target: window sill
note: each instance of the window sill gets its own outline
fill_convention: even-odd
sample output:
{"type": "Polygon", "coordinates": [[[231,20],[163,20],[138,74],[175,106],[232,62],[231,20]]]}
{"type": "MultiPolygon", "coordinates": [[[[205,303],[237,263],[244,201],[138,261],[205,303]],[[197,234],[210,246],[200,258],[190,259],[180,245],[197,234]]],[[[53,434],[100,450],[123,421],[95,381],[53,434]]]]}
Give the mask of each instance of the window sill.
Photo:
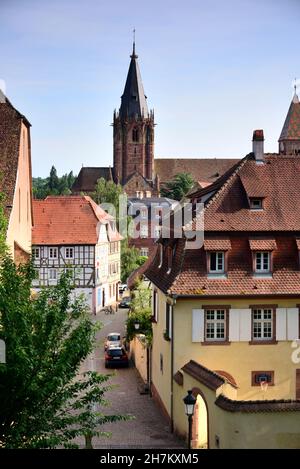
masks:
{"type": "Polygon", "coordinates": [[[264,273],[254,272],[253,275],[254,278],[259,279],[259,278],[264,279],[271,279],[273,278],[273,274],[271,273],[264,273]]]}
{"type": "Polygon", "coordinates": [[[201,342],[201,345],[205,345],[203,346],[210,345],[219,345],[217,346],[222,345],[220,346],[226,345],[230,345],[231,343],[230,341],[226,340],[222,341],[205,341],[201,342]]]}
{"type": "Polygon", "coordinates": [[[208,273],[207,276],[208,279],[226,279],[228,278],[227,274],[223,273],[208,273]]]}
{"type": "Polygon", "coordinates": [[[274,339],[270,340],[259,340],[261,341],[252,340],[248,342],[250,346],[251,345],[273,345],[278,343],[278,341],[274,339]]]}

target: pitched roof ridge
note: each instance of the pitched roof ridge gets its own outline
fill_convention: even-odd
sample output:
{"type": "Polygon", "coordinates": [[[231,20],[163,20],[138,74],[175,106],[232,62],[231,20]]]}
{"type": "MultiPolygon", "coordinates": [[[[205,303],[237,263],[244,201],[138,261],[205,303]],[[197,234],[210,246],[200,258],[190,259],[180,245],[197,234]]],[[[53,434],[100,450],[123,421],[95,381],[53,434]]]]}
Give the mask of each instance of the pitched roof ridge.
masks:
{"type": "MultiPolygon", "coordinates": [[[[215,193],[207,203],[204,208],[205,212],[210,206],[220,195],[228,186],[232,180],[238,173],[244,165],[253,155],[252,151],[239,161],[236,167],[230,169],[212,184],[203,190],[203,194],[211,191],[215,187],[217,188],[215,193]],[[222,181],[226,176],[227,173],[229,173],[227,180],[226,178],[223,184],[222,181]],[[219,188],[218,187],[219,184],[221,184],[219,188]]],[[[191,228],[197,217],[197,214],[192,220],[182,227],[185,230],[191,228]]],[[[202,191],[200,189],[199,193],[200,195],[202,191]]]]}
{"type": "MultiPolygon", "coordinates": [[[[206,210],[220,195],[228,186],[232,180],[238,173],[248,160],[252,157],[253,153],[251,152],[243,158],[240,162],[240,163],[235,169],[228,177],[225,181],[211,198],[207,203],[205,206],[204,210],[206,210]]],[[[217,179],[216,184],[219,183],[217,179]]],[[[222,176],[219,178],[222,179],[222,176]]]]}

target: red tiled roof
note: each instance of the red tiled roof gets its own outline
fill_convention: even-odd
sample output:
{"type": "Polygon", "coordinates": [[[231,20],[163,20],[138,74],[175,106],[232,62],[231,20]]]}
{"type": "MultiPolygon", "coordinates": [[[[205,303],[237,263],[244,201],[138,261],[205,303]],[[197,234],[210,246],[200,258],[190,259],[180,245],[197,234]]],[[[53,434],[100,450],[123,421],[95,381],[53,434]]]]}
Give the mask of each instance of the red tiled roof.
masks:
{"type": "Polygon", "coordinates": [[[300,196],[300,158],[295,156],[274,155],[265,157],[266,164],[259,165],[250,157],[243,162],[237,170],[219,189],[206,205],[204,217],[206,231],[296,231],[300,230],[300,196]],[[250,210],[244,188],[245,180],[250,188],[258,185],[263,188],[265,197],[263,210],[257,211],[250,210]]]}
{"type": "Polygon", "coordinates": [[[264,251],[262,250],[270,251],[275,250],[277,247],[275,239],[269,238],[249,238],[249,243],[250,249],[254,251],[259,250],[264,251]]]}
{"type": "MultiPolygon", "coordinates": [[[[224,177],[212,184],[215,192],[205,204],[204,216],[205,238],[216,237],[230,238],[231,248],[228,257],[228,270],[226,276],[211,278],[207,276],[206,255],[204,248],[194,250],[185,248],[185,239],[171,240],[162,240],[165,245],[176,245],[176,254],[173,260],[170,273],[165,255],[161,268],[157,256],[147,270],[146,275],[156,285],[167,294],[208,297],[250,297],[300,295],[300,275],[296,237],[300,238],[300,177],[300,158],[277,155],[267,155],[265,165],[258,165],[251,154],[224,177]],[[261,179],[266,191],[266,196],[263,210],[259,211],[250,210],[244,188],[241,182],[241,175],[246,179],[249,175],[261,179]],[[251,246],[266,249],[275,249],[273,255],[273,271],[272,276],[259,278],[253,275],[252,253],[249,244],[249,237],[251,246]],[[261,237],[260,241],[254,240],[261,237]]],[[[208,191],[203,189],[190,197],[197,200],[208,191]]]]}
{"type": "Polygon", "coordinates": [[[103,210],[88,196],[49,196],[44,200],[34,200],[33,205],[35,221],[32,237],[32,244],[40,245],[43,244],[49,245],[72,244],[97,244],[99,234],[97,228],[98,223],[106,223],[112,218],[103,210]]]}
{"type": "Polygon", "coordinates": [[[193,360],[191,360],[181,368],[183,371],[194,378],[198,381],[205,385],[210,389],[215,390],[225,383],[226,379],[216,373],[193,360]]]}
{"type": "Polygon", "coordinates": [[[154,167],[155,173],[159,175],[161,183],[167,182],[173,179],[178,173],[191,173],[195,181],[203,181],[206,186],[213,182],[240,160],[236,159],[215,158],[154,158],[154,167]]]}
{"type": "Polygon", "coordinates": [[[210,250],[217,251],[217,250],[224,251],[231,249],[231,242],[229,238],[225,238],[205,238],[204,241],[204,249],[210,251],[210,250]]]}
{"type": "Polygon", "coordinates": [[[300,400],[266,400],[246,401],[242,401],[232,400],[221,394],[216,398],[215,404],[225,410],[231,412],[258,413],[259,412],[289,412],[300,411],[300,400]]]}

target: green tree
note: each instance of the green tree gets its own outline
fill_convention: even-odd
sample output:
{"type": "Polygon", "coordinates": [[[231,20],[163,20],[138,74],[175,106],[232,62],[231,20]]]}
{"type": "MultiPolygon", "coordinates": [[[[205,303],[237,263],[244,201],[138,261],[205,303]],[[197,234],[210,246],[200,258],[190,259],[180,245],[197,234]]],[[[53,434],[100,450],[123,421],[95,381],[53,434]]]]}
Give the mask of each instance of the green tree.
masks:
{"type": "Polygon", "coordinates": [[[76,178],[72,171],[68,174],[64,174],[63,176],[59,177],[56,170],[54,166],[52,166],[49,177],[45,178],[38,177],[33,179],[33,197],[36,199],[43,199],[49,195],[70,195],[72,186],[76,178]]]}
{"type": "Polygon", "coordinates": [[[121,281],[125,284],[130,274],[139,267],[144,264],[144,263],[148,258],[144,256],[141,256],[138,249],[134,247],[129,247],[126,242],[122,245],[121,254],[121,281]]]}
{"type": "Polygon", "coordinates": [[[50,191],[54,191],[51,193],[53,193],[59,190],[59,179],[58,177],[56,168],[53,166],[52,166],[50,171],[50,175],[48,185],[50,191]]]}
{"type": "Polygon", "coordinates": [[[104,178],[100,178],[97,182],[95,190],[92,194],[92,198],[97,204],[108,203],[112,204],[115,208],[117,221],[119,216],[119,197],[124,193],[121,185],[117,184],[110,180],[105,180],[104,178]]]}
{"type": "Polygon", "coordinates": [[[174,177],[172,181],[168,182],[165,186],[161,188],[161,196],[170,198],[176,200],[180,201],[189,191],[194,185],[194,181],[192,175],[188,173],[179,173],[174,177]]]}
{"type": "Polygon", "coordinates": [[[78,375],[80,366],[94,348],[96,327],[87,313],[87,308],[82,298],[71,299],[71,289],[70,280],[67,275],[63,276],[56,287],[44,289],[34,298],[30,289],[34,273],[31,265],[16,266],[9,256],[4,256],[0,268],[0,338],[6,343],[6,364],[0,363],[0,447],[9,448],[51,448],[59,446],[73,447],[72,441],[75,437],[84,436],[89,445],[94,436],[108,435],[100,429],[106,422],[114,422],[130,418],[123,415],[105,415],[102,407],[106,405],[105,392],[112,387],[108,383],[109,375],[101,375],[95,372],[88,372],[78,375]],[[99,412],[91,411],[95,405],[99,406],[99,412]]]}
{"type": "Polygon", "coordinates": [[[149,287],[148,283],[142,281],[138,281],[135,286],[134,290],[132,292],[132,298],[129,316],[126,322],[127,338],[129,341],[133,339],[136,333],[135,324],[138,321],[139,325],[138,333],[143,333],[146,337],[148,345],[151,344],[152,338],[152,324],[151,319],[152,315],[151,304],[151,290],[149,287]]]}

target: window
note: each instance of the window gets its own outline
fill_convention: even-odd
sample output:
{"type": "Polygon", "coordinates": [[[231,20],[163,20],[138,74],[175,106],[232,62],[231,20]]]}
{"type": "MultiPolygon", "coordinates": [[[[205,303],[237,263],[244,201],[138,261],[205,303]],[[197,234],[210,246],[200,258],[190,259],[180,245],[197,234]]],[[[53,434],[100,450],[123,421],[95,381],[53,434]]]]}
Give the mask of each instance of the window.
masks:
{"type": "Polygon", "coordinates": [[[224,252],[210,252],[209,255],[209,273],[224,273],[225,269],[224,254],[224,252]]]}
{"type": "Polygon", "coordinates": [[[167,248],[166,254],[167,252],[167,256],[168,268],[167,273],[168,275],[171,271],[172,265],[172,257],[173,251],[171,247],[169,245],[167,248]]]}
{"type": "Polygon", "coordinates": [[[274,384],[274,371],[252,371],[252,378],[251,382],[252,386],[259,386],[263,383],[267,383],[269,385],[273,386],[274,384]]]}
{"type": "Polygon", "coordinates": [[[138,142],[139,140],[139,133],[137,128],[134,128],[132,131],[132,139],[134,142],[138,142]]]}
{"type": "Polygon", "coordinates": [[[155,226],[154,231],[154,238],[158,239],[159,237],[160,239],[161,233],[161,226],[155,226]]]}
{"type": "Polygon", "coordinates": [[[205,311],[205,341],[224,341],[227,339],[226,334],[226,309],[209,309],[205,311]]]}
{"type": "Polygon", "coordinates": [[[40,257],[40,248],[32,248],[32,256],[33,260],[35,259],[39,259],[40,257]]]}
{"type": "Polygon", "coordinates": [[[57,259],[58,255],[58,252],[56,247],[52,247],[54,248],[49,248],[49,258],[52,259],[57,259]]]}
{"type": "Polygon", "coordinates": [[[270,273],[271,269],[270,268],[270,252],[255,252],[255,272],[260,273],[270,273]]]}
{"type": "Polygon", "coordinates": [[[163,375],[163,356],[160,352],[160,370],[163,375]]]}
{"type": "Polygon", "coordinates": [[[148,213],[148,212],[147,208],[142,208],[141,211],[141,218],[146,219],[147,219],[148,213]]]}
{"type": "Polygon", "coordinates": [[[140,234],[141,238],[147,238],[148,236],[148,225],[146,224],[141,224],[140,230],[140,234]]]}
{"type": "Polygon", "coordinates": [[[65,249],[65,255],[66,259],[73,259],[74,250],[73,247],[68,247],[66,248],[65,249]]]}
{"type": "Polygon", "coordinates": [[[149,248],[145,247],[142,247],[140,250],[140,255],[143,256],[148,257],[149,252],[149,248]]]}
{"type": "Polygon", "coordinates": [[[172,332],[171,330],[172,326],[171,327],[172,321],[172,305],[171,305],[168,303],[166,303],[166,321],[165,338],[170,340],[172,332]]]}
{"type": "Polygon", "coordinates": [[[55,269],[50,269],[49,272],[49,280],[57,280],[57,270],[55,269]]]}
{"type": "Polygon", "coordinates": [[[257,309],[253,309],[252,314],[252,337],[254,341],[271,340],[273,339],[273,308],[259,308],[257,309]]]}
{"type": "Polygon", "coordinates": [[[262,198],[250,198],[250,209],[255,210],[259,210],[263,209],[263,202],[262,198]]]}

